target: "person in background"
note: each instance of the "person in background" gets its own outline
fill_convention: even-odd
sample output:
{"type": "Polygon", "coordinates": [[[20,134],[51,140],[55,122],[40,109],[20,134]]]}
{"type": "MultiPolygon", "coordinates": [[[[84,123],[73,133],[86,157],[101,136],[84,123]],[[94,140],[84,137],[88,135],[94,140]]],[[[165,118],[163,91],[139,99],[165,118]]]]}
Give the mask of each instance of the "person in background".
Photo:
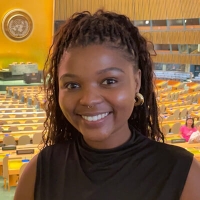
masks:
{"type": "Polygon", "coordinates": [[[180,129],[180,134],[182,138],[183,138],[188,142],[189,139],[192,134],[192,133],[197,131],[197,129],[194,125],[194,118],[190,117],[189,116],[186,120],[186,121],[185,125],[181,126],[180,129]]]}
{"type": "Polygon", "coordinates": [[[158,110],[156,96],[154,89],[153,72],[151,57],[147,47],[147,42],[127,16],[116,13],[99,10],[93,14],[87,11],[73,14],[55,36],[45,70],[50,77],[45,86],[47,90],[47,118],[45,124],[44,147],[38,155],[32,159],[25,169],[19,181],[14,200],[132,200],[195,200],[200,199],[200,165],[191,153],[180,147],[165,144],[163,134],[160,130],[158,120],[158,110]]]}

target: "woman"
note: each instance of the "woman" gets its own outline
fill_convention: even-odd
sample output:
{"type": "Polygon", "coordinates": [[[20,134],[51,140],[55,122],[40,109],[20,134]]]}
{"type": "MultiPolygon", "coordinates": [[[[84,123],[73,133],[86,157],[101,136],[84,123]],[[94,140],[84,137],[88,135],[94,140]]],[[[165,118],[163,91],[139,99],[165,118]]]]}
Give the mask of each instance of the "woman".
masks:
{"type": "Polygon", "coordinates": [[[188,118],[187,117],[185,125],[181,126],[180,129],[180,133],[182,138],[183,138],[188,142],[189,139],[192,134],[192,133],[197,131],[197,129],[198,128],[194,127],[194,118],[190,118],[192,117],[188,118]]]}
{"type": "Polygon", "coordinates": [[[55,36],[51,54],[48,61],[47,72],[50,76],[47,86],[47,98],[48,102],[47,117],[45,124],[46,129],[44,138],[45,148],[29,163],[20,180],[15,195],[15,200],[61,200],[65,199],[74,200],[141,200],[172,199],[193,200],[200,199],[200,193],[197,188],[200,181],[200,167],[192,154],[181,148],[165,144],[157,141],[165,140],[159,128],[156,96],[154,91],[152,62],[147,47],[147,42],[140,34],[138,30],[126,16],[99,10],[92,16],[88,11],[73,15],[55,36]]]}

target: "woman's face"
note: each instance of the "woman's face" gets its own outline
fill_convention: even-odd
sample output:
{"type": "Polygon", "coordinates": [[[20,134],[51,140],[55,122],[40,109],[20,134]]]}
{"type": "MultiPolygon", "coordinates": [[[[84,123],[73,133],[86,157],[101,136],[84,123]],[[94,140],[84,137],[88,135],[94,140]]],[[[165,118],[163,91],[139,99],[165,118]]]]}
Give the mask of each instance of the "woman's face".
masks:
{"type": "Polygon", "coordinates": [[[80,47],[72,48],[69,52],[65,52],[62,57],[58,70],[59,92],[59,103],[63,113],[67,119],[83,136],[88,145],[94,148],[104,149],[107,148],[113,148],[122,144],[127,141],[130,136],[130,131],[127,122],[133,110],[136,91],[139,92],[141,75],[140,74],[140,70],[134,70],[132,64],[126,60],[118,50],[112,50],[101,45],[92,45],[85,47],[80,47]],[[89,105],[93,108],[88,108],[89,105]]]}
{"type": "Polygon", "coordinates": [[[193,120],[191,119],[187,119],[186,123],[187,125],[187,126],[191,127],[193,123],[193,120]]]}

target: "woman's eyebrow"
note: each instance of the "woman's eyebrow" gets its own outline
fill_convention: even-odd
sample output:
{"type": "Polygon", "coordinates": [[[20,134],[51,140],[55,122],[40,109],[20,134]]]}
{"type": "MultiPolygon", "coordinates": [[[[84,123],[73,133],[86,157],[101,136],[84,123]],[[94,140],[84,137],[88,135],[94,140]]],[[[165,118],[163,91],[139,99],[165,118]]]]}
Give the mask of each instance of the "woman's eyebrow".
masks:
{"type": "Polygon", "coordinates": [[[110,68],[106,68],[98,71],[97,74],[100,74],[105,73],[109,71],[118,71],[124,73],[125,73],[121,68],[113,67],[108,67],[110,68]]]}
{"type": "Polygon", "coordinates": [[[72,78],[77,78],[78,76],[74,74],[68,73],[66,73],[62,75],[59,79],[60,80],[67,77],[72,78]]]}

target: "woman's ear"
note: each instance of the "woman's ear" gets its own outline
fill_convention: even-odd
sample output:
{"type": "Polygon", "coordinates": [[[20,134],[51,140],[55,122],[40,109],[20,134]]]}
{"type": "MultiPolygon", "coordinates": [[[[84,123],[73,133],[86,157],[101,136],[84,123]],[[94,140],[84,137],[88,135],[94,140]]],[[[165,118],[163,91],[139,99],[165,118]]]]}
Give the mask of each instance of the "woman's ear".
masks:
{"type": "Polygon", "coordinates": [[[141,85],[141,71],[139,68],[134,75],[135,79],[135,84],[136,82],[135,89],[136,93],[139,92],[141,85]]]}

